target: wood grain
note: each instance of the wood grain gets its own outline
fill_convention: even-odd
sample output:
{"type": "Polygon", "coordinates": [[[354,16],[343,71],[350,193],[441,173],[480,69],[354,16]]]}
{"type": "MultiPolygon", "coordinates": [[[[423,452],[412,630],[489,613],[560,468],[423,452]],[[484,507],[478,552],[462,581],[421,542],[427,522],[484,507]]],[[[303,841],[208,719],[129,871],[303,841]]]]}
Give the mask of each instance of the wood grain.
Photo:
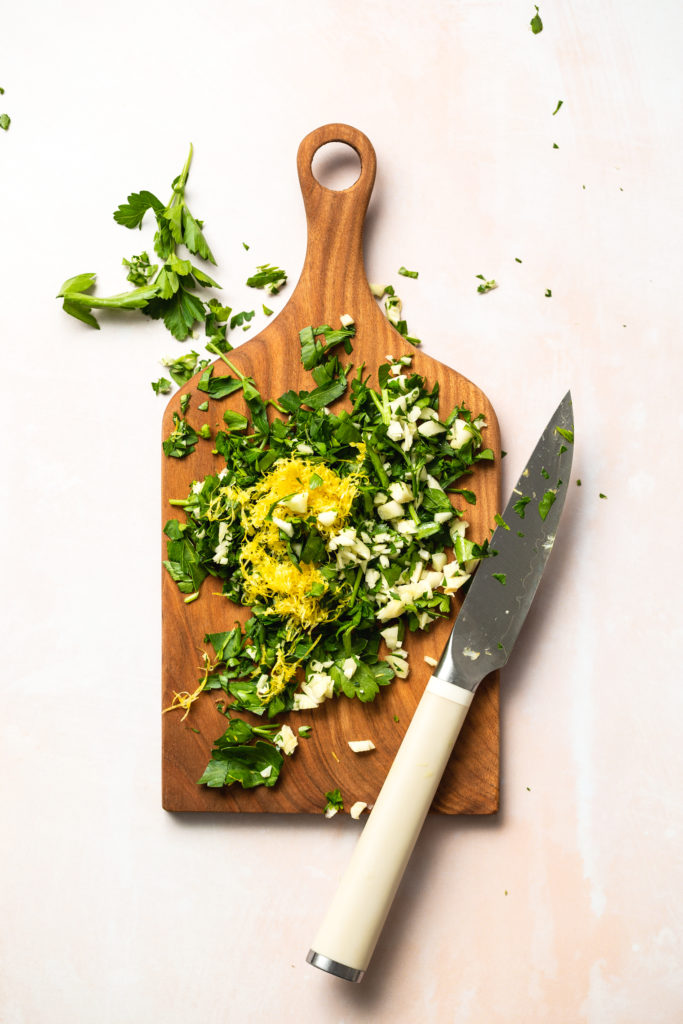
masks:
{"type": "MultiPolygon", "coordinates": [[[[337,123],[314,130],[300,144],[297,162],[308,227],[307,253],[302,274],[286,307],[261,333],[229,355],[240,371],[254,377],[263,395],[275,398],[288,389],[310,388],[310,375],[301,368],[298,332],[304,325],[338,324],[340,315],[352,314],[357,326],[352,362],[363,363],[374,374],[387,355],[413,354],[413,367],[430,382],[440,383],[442,413],[460,401],[487,418],[485,441],[496,453],[496,461],[478,466],[473,482],[478,498],[476,506],[465,506],[474,540],[483,541],[500,506],[499,477],[500,440],[495,412],[483,392],[459,373],[407,345],[385,317],[369,289],[363,262],[363,223],[375,176],[376,160],[372,144],[359,130],[337,123]],[[347,143],[357,152],[362,166],[358,180],[346,190],[330,191],[315,179],[310,166],[314,155],[322,145],[335,141],[347,143]]],[[[181,712],[166,713],[162,719],[162,796],[164,809],[175,811],[292,812],[321,813],[325,791],[339,787],[347,808],[358,799],[373,804],[431,672],[423,656],[439,656],[446,642],[453,620],[436,623],[429,634],[409,636],[411,675],[382,690],[372,705],[344,699],[329,701],[314,711],[285,715],[293,728],[310,723],[314,730],[286,762],[276,787],[244,791],[236,786],[217,791],[196,784],[209,758],[213,739],[224,731],[227,720],[215,709],[216,693],[202,694],[184,723],[181,712]],[[352,753],[346,741],[372,738],[377,750],[361,755],[352,753]]],[[[499,775],[499,679],[494,672],[480,687],[431,809],[443,813],[491,813],[498,809],[499,775]]],[[[221,588],[211,576],[203,584],[199,599],[188,606],[167,573],[162,568],[162,708],[170,704],[174,691],[195,690],[199,676],[201,642],[205,633],[224,630],[248,617],[249,609],[238,607],[215,593],[221,588]]],[[[185,497],[192,482],[220,469],[223,460],[211,454],[212,444],[200,441],[195,452],[182,460],[162,458],[162,526],[174,513],[168,499],[185,497]]],[[[199,374],[170,399],[163,421],[163,437],[168,436],[181,393],[192,395],[187,418],[195,428],[208,421],[213,432],[221,427],[224,408],[247,411],[241,395],[211,403],[207,414],[198,413],[197,406],[206,396],[196,390],[199,374]]]]}

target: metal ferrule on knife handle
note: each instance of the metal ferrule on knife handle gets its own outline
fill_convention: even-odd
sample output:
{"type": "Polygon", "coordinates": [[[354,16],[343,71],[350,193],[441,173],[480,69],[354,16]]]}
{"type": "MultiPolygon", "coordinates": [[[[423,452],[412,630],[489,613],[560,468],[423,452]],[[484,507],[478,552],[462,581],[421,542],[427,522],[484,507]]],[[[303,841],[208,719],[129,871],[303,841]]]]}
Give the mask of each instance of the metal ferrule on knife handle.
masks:
{"type": "Polygon", "coordinates": [[[473,692],[432,676],[426,688],[376,802],[358,841],[351,859],[307,958],[308,962],[348,980],[360,981],[367,967],[394,897],[472,700],[473,692]]]}

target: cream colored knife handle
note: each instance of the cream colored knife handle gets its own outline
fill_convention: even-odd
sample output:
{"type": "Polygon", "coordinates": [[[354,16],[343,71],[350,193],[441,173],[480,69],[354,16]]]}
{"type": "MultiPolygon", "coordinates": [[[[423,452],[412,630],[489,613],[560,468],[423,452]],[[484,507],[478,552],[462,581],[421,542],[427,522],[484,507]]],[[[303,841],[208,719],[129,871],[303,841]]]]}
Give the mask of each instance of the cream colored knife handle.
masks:
{"type": "Polygon", "coordinates": [[[472,700],[473,692],[432,677],[427,686],[371,813],[366,823],[322,925],[307,956],[308,962],[348,980],[360,981],[367,967],[393,899],[472,700]]]}

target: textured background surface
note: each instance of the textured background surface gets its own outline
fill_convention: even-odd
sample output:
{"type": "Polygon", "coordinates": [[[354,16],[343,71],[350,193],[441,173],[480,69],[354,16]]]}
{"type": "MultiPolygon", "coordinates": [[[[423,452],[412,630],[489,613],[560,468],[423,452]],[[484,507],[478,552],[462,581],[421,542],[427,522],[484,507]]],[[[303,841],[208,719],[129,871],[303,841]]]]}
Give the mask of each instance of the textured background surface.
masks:
{"type": "Polygon", "coordinates": [[[541,4],[544,33],[530,34],[531,3],[485,2],[206,3],[195,13],[180,3],[121,4],[106,10],[68,0],[58,8],[41,1],[3,13],[0,103],[14,121],[0,142],[4,459],[3,648],[0,1017],[4,1024],[129,1024],[280,1020],[430,1022],[586,1021],[595,1024],[669,1024],[683,1013],[680,918],[673,895],[681,890],[679,594],[680,419],[681,49],[683,14],[671,0],[649,15],[634,0],[541,4]],[[304,255],[304,221],[295,172],[297,142],[313,127],[335,119],[356,124],[378,150],[378,175],[367,238],[368,276],[400,284],[408,323],[430,352],[479,383],[497,409],[506,450],[505,493],[557,400],[571,385],[577,424],[575,475],[556,552],[503,684],[502,810],[496,819],[429,820],[365,982],[355,989],[307,966],[303,959],[335,880],[348,858],[359,828],[351,820],[174,818],[160,810],[158,476],[161,405],[148,386],[177,345],[156,323],[103,316],[99,334],[64,316],[53,296],[65,276],[96,269],[103,293],[120,289],[120,259],[141,247],[110,216],[129,190],[147,187],[164,195],[191,139],[197,148],[189,195],[196,215],[205,218],[225,296],[235,308],[252,308],[254,297],[241,284],[256,263],[277,262],[296,280],[304,255]],[[476,295],[477,273],[498,279],[498,291],[476,295]],[[395,277],[400,263],[420,270],[418,282],[395,277]]]}

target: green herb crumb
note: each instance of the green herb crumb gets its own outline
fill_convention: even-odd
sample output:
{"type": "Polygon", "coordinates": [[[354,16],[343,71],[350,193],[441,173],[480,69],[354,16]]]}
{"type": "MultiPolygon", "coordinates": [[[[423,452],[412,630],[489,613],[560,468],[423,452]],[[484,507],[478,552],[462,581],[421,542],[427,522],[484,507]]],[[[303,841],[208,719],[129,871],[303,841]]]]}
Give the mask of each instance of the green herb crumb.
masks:
{"type": "Polygon", "coordinates": [[[479,274],[475,277],[483,282],[477,287],[477,292],[480,294],[484,294],[498,288],[498,282],[494,279],[487,280],[483,274],[479,274]]]}
{"type": "Polygon", "coordinates": [[[530,22],[531,31],[535,35],[540,33],[543,29],[543,24],[540,15],[538,6],[534,4],[536,13],[532,18],[530,22]]]}
{"type": "Polygon", "coordinates": [[[331,817],[339,811],[343,811],[344,807],[343,800],[340,790],[338,788],[325,793],[326,803],[323,812],[327,817],[331,817]]]}
{"type": "Polygon", "coordinates": [[[556,494],[555,490],[549,489],[544,494],[539,503],[539,513],[542,520],[545,520],[552,506],[556,499],[556,494]]]}

